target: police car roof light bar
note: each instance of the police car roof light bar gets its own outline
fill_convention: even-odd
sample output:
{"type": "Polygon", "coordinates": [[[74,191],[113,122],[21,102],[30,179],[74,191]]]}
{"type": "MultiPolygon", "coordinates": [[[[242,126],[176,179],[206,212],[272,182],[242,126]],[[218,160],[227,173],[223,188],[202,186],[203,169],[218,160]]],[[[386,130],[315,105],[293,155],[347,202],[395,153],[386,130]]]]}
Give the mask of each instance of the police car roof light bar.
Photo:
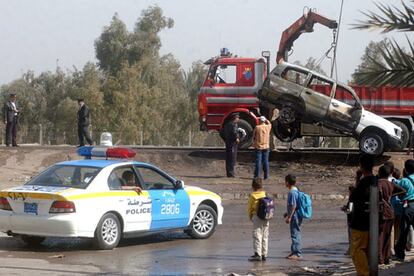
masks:
{"type": "Polygon", "coordinates": [[[134,150],[128,148],[116,147],[98,147],[88,146],[84,146],[78,148],[77,152],[79,156],[83,156],[87,159],[91,159],[91,157],[95,157],[116,158],[120,158],[122,159],[127,158],[131,158],[135,157],[136,153],[134,150]]]}

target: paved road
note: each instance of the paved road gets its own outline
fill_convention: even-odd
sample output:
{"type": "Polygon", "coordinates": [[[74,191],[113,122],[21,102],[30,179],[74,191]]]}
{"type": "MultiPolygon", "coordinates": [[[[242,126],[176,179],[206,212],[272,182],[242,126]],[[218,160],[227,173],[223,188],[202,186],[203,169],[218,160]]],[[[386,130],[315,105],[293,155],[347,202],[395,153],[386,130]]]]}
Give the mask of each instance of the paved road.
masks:
{"type": "MultiPolygon", "coordinates": [[[[288,226],[280,219],[272,221],[269,260],[265,263],[252,263],[247,261],[248,256],[252,254],[251,235],[251,224],[247,221],[245,213],[245,202],[235,201],[226,201],[225,206],[224,225],[220,226],[215,234],[208,240],[192,240],[182,233],[161,234],[135,239],[124,240],[119,247],[111,251],[98,251],[93,249],[90,241],[86,240],[56,239],[48,239],[42,247],[36,249],[25,247],[20,241],[4,236],[0,236],[0,274],[17,275],[75,275],[84,275],[98,273],[124,275],[167,275],[201,275],[210,274],[223,275],[233,272],[246,275],[250,272],[257,274],[266,274],[281,271],[289,272],[298,271],[304,272],[303,267],[313,267],[321,271],[324,267],[329,268],[349,261],[343,254],[346,248],[346,231],[345,216],[339,210],[339,201],[316,206],[314,218],[303,225],[304,256],[302,261],[291,261],[284,258],[289,252],[290,243],[288,230],[288,226]]],[[[277,211],[277,217],[281,218],[285,206],[279,205],[277,211]]]]}

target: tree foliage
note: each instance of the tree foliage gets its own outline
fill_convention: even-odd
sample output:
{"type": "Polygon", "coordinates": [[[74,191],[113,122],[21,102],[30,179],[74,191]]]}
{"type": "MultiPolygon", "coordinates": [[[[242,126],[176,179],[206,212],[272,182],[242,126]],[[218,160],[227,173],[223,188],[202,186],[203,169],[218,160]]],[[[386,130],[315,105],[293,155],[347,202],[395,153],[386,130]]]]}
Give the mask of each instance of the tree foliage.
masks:
{"type": "Polygon", "coordinates": [[[308,68],[308,69],[319,73],[324,75],[328,75],[326,73],[323,69],[320,63],[314,58],[313,57],[309,57],[306,61],[305,65],[304,63],[303,65],[300,61],[295,61],[294,63],[301,66],[308,68]]]}
{"type": "MultiPolygon", "coordinates": [[[[369,61],[369,65],[361,68],[355,72],[354,77],[361,84],[365,84],[377,86],[385,85],[389,84],[399,86],[414,86],[414,50],[413,43],[407,38],[409,51],[405,51],[395,40],[389,43],[388,47],[378,48],[377,52],[380,58],[368,55],[365,55],[369,61]]],[[[414,31],[414,6],[402,1],[402,8],[376,3],[379,13],[371,12],[363,12],[367,20],[361,20],[354,24],[354,29],[381,29],[384,34],[395,30],[399,31],[408,32],[414,31]]]]}
{"type": "Polygon", "coordinates": [[[38,141],[40,124],[47,140],[53,143],[77,144],[76,126],[77,98],[82,97],[91,110],[91,122],[94,139],[99,142],[99,132],[110,131],[114,137],[114,142],[125,144],[138,144],[142,138],[144,144],[162,145],[187,144],[189,131],[196,131],[198,127],[197,102],[197,94],[207,72],[201,62],[194,63],[191,69],[185,72],[172,54],[160,56],[161,40],[159,35],[162,30],[173,27],[173,20],[164,16],[160,7],[152,6],[142,12],[132,31],[128,31],[123,21],[115,14],[108,26],[104,27],[102,32],[95,42],[97,64],[89,62],[80,70],[64,72],[58,67],[55,72],[44,72],[37,76],[30,71],[25,74],[21,78],[1,87],[0,92],[5,101],[9,92],[18,93],[18,98],[22,111],[20,121],[22,139],[29,142],[38,141]]]}
{"type": "Polygon", "coordinates": [[[381,70],[382,66],[384,66],[384,62],[383,58],[381,54],[381,49],[386,48],[390,49],[391,45],[391,42],[387,37],[382,40],[377,42],[371,40],[368,45],[367,45],[361,58],[361,62],[355,70],[352,76],[352,83],[360,85],[364,85],[363,77],[364,73],[368,71],[376,71],[381,70]],[[381,63],[383,65],[378,67],[377,63],[381,63]],[[372,62],[376,60],[376,63],[372,62]]]}

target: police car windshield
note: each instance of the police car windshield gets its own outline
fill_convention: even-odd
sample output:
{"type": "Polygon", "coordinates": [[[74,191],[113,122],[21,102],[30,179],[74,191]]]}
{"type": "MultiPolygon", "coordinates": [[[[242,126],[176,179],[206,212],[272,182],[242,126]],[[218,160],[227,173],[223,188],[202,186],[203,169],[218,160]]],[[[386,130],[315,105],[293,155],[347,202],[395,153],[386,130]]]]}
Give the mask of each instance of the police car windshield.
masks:
{"type": "Polygon", "coordinates": [[[48,186],[67,187],[85,189],[99,172],[101,168],[85,166],[56,165],[49,168],[48,169],[32,179],[24,185],[48,186]]]}

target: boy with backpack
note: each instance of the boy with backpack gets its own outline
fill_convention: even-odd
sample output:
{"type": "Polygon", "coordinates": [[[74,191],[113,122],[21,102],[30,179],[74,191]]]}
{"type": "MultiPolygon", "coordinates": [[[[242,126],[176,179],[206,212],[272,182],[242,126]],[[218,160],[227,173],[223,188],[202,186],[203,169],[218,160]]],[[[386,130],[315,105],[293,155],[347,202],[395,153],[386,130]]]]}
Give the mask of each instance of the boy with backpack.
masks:
{"type": "Polygon", "coordinates": [[[252,189],[253,191],[250,195],[248,202],[248,215],[249,219],[253,222],[253,243],[254,253],[249,259],[249,261],[266,261],[268,249],[269,221],[273,216],[274,207],[273,200],[267,196],[263,188],[263,182],[262,178],[254,178],[252,182],[252,189]]]}
{"type": "Polygon", "coordinates": [[[311,214],[311,210],[310,199],[306,194],[299,192],[296,186],[296,176],[290,174],[285,177],[285,186],[289,189],[287,203],[287,213],[284,214],[285,222],[290,225],[290,232],[292,241],[291,246],[291,253],[285,258],[293,260],[299,260],[301,257],[301,230],[300,228],[303,218],[310,218],[311,214]],[[306,200],[310,202],[305,207],[306,200]],[[308,197],[306,198],[301,199],[301,197],[308,197]],[[302,200],[304,202],[301,204],[302,200]]]}

